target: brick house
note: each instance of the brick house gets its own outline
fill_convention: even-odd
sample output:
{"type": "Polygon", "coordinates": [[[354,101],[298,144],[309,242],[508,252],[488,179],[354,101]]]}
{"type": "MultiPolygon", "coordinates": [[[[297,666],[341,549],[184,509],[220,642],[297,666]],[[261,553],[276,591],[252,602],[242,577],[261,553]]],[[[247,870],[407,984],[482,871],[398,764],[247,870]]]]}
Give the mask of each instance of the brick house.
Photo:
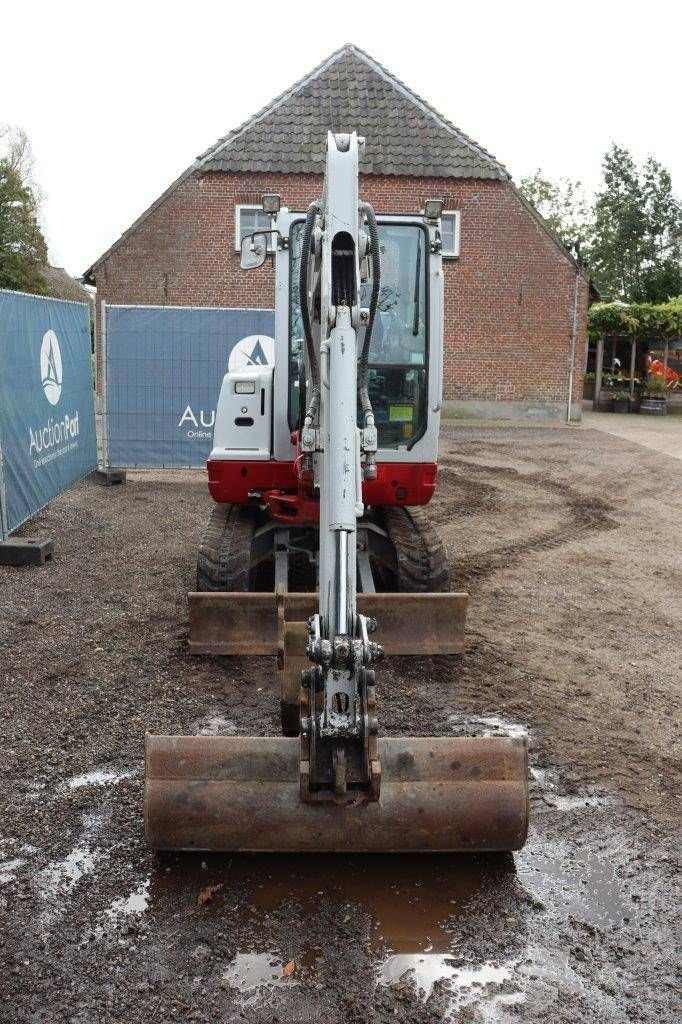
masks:
{"type": "Polygon", "coordinates": [[[515,187],[506,168],[355,45],[346,45],[261,111],[202,154],[84,274],[85,282],[96,285],[98,301],[127,304],[257,307],[274,307],[274,277],[271,259],[259,271],[240,271],[238,250],[240,235],[259,225],[258,203],[263,192],[278,192],[288,209],[304,211],[320,195],[327,131],[356,131],[367,138],[361,162],[360,194],[379,213],[419,213],[427,197],[444,197],[445,354],[444,409],[458,415],[565,417],[572,346],[575,291],[578,287],[572,417],[580,418],[589,283],[561,243],[515,187]]]}

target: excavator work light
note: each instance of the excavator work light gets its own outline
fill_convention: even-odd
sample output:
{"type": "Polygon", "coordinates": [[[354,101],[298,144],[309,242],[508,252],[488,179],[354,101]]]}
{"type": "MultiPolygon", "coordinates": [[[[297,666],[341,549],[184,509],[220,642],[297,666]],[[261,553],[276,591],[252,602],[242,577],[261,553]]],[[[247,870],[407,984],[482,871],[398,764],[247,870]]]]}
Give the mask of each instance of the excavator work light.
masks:
{"type": "Polygon", "coordinates": [[[262,207],[264,212],[273,216],[276,216],[279,212],[281,205],[281,198],[279,194],[264,194],[262,197],[262,207]]]}
{"type": "Polygon", "coordinates": [[[434,221],[440,219],[442,215],[444,203],[443,199],[430,199],[425,202],[425,217],[427,220],[434,221]]]}

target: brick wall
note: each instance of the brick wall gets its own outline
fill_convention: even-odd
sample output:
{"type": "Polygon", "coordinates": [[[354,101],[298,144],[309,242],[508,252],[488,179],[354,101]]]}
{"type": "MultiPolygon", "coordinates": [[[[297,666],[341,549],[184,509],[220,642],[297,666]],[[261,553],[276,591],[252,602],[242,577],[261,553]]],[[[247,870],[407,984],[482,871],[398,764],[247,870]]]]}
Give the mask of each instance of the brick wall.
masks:
{"type": "MultiPolygon", "coordinates": [[[[461,253],[459,259],[445,260],[445,343],[444,398],[451,401],[546,404],[565,403],[570,356],[575,270],[571,262],[524,205],[511,183],[488,180],[424,179],[390,176],[361,176],[360,195],[380,213],[415,213],[429,196],[445,196],[447,209],[461,210],[461,253]]],[[[109,303],[272,307],[275,303],[272,260],[259,270],[241,271],[235,247],[235,205],[259,201],[263,191],[279,192],[289,209],[303,210],[321,194],[321,178],[315,175],[211,174],[188,176],[96,270],[98,309],[102,299],[109,303]]],[[[579,325],[573,400],[582,398],[588,283],[581,278],[579,297],[579,325]]]]}

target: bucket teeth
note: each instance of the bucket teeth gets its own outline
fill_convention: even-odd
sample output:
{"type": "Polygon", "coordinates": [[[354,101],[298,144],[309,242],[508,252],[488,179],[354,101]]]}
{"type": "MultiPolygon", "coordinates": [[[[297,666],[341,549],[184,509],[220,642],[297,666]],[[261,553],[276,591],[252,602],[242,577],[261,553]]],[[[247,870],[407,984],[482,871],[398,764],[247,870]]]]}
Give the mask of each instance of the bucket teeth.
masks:
{"type": "Polygon", "coordinates": [[[146,736],[145,828],[149,845],[160,850],[307,852],[385,852],[510,851],[524,846],[528,823],[527,747],[524,740],[504,738],[385,738],[377,740],[382,776],[379,802],[337,805],[302,803],[299,794],[299,742],[293,738],[173,736],[146,736]]]}

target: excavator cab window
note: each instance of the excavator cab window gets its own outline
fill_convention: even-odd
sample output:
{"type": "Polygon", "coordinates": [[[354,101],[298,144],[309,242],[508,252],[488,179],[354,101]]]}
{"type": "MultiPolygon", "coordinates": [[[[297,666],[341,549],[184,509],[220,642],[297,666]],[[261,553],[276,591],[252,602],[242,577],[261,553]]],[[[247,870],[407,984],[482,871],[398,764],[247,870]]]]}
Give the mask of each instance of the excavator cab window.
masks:
{"type": "MultiPolygon", "coordinates": [[[[395,448],[402,445],[410,446],[426,427],[426,379],[428,350],[427,255],[428,251],[426,231],[420,226],[407,224],[379,224],[381,252],[381,284],[369,355],[369,392],[378,433],[379,448],[395,448]]],[[[362,285],[362,304],[369,307],[372,279],[362,285]]],[[[359,348],[364,340],[364,328],[359,331],[359,348]]]]}
{"type": "MultiPolygon", "coordinates": [[[[428,353],[428,293],[427,289],[428,241],[426,232],[420,224],[378,223],[381,251],[381,284],[369,355],[369,391],[377,427],[379,448],[410,447],[426,428],[426,397],[428,353]]],[[[292,430],[298,425],[300,404],[298,363],[303,357],[302,329],[298,283],[303,222],[294,222],[291,233],[289,336],[290,340],[289,395],[289,423],[292,430]]],[[[362,305],[369,307],[372,284],[371,279],[362,285],[362,305]]],[[[358,335],[358,350],[362,347],[365,331],[361,328],[358,335]]]]}
{"type": "Polygon", "coordinates": [[[298,429],[301,410],[299,376],[299,363],[303,358],[303,329],[299,288],[300,260],[304,221],[295,221],[291,227],[290,240],[289,291],[290,295],[289,310],[289,414],[288,418],[290,430],[298,429]]]}

